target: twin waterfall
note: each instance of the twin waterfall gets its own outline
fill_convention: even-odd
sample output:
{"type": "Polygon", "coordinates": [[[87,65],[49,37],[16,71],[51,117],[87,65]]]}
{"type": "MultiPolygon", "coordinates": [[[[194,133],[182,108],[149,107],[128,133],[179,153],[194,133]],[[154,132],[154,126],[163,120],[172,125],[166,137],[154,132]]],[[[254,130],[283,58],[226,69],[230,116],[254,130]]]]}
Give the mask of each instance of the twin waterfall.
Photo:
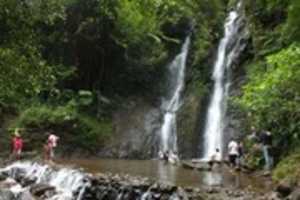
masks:
{"type": "MultiPolygon", "coordinates": [[[[226,107],[229,87],[230,87],[230,69],[232,66],[233,62],[238,56],[242,48],[244,47],[241,41],[242,37],[240,33],[242,26],[242,21],[240,16],[237,11],[231,11],[225,23],[224,29],[224,36],[220,42],[218,49],[217,59],[215,63],[212,77],[214,81],[214,86],[207,115],[206,120],[204,135],[204,143],[201,144],[204,145],[203,159],[210,159],[218,148],[224,156],[224,130],[226,123],[224,122],[225,120],[226,107]]],[[[242,6],[239,4],[238,9],[242,6]]]]}
{"type": "Polygon", "coordinates": [[[185,41],[181,50],[181,51],[175,58],[168,66],[168,70],[170,75],[168,82],[168,94],[164,99],[162,105],[162,109],[165,113],[164,114],[163,123],[161,129],[161,135],[160,139],[161,143],[160,146],[160,150],[164,152],[168,151],[177,152],[177,138],[176,115],[179,108],[181,104],[181,94],[184,88],[185,68],[187,55],[190,42],[190,36],[185,41]]]}

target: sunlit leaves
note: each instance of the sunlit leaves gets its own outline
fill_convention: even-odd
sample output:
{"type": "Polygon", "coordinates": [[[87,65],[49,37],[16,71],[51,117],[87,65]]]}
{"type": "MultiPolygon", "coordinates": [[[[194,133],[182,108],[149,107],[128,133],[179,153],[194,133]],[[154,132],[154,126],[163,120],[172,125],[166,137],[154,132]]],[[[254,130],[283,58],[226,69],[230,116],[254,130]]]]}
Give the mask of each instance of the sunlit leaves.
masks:
{"type": "Polygon", "coordinates": [[[275,54],[271,55],[266,58],[267,65],[265,67],[265,72],[261,69],[262,65],[254,66],[254,70],[250,75],[250,82],[243,87],[243,96],[238,101],[243,108],[249,113],[252,125],[263,128],[273,129],[275,133],[279,135],[279,139],[293,137],[300,137],[299,130],[300,132],[300,93],[300,44],[294,44],[289,47],[275,54]]]}

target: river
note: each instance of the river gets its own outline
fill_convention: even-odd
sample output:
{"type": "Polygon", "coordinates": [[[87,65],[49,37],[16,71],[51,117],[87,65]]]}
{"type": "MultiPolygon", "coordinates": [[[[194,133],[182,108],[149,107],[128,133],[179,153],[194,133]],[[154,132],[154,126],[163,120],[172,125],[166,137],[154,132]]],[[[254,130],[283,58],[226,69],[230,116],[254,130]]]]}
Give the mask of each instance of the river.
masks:
{"type": "Polygon", "coordinates": [[[171,165],[158,160],[126,160],[104,159],[65,159],[57,161],[59,164],[70,165],[75,167],[82,168],[86,171],[93,174],[102,173],[107,173],[125,175],[146,177],[154,181],[165,184],[168,184],[186,187],[196,187],[219,186],[228,188],[251,189],[258,191],[258,192],[270,189],[270,186],[259,178],[255,176],[246,174],[232,170],[230,170],[225,166],[221,168],[217,168],[212,171],[202,171],[187,169],[180,166],[171,165]]]}

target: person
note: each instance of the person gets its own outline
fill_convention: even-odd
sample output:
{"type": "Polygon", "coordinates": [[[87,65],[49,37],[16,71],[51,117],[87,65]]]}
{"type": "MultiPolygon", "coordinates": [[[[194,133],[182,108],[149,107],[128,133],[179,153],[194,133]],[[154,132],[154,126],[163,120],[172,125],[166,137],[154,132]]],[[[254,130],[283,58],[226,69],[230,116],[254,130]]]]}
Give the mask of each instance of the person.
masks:
{"type": "Polygon", "coordinates": [[[12,140],[12,153],[13,157],[17,159],[18,160],[20,160],[23,148],[23,140],[20,135],[19,130],[20,129],[16,128],[14,134],[15,135],[13,139],[12,140]]]}
{"type": "Polygon", "coordinates": [[[273,166],[273,162],[272,149],[273,138],[271,132],[269,131],[263,131],[263,132],[261,136],[261,140],[263,147],[263,154],[265,162],[265,169],[270,171],[273,166]]]}
{"type": "Polygon", "coordinates": [[[238,154],[238,143],[233,139],[229,142],[228,147],[229,162],[231,167],[236,167],[238,154]]]}
{"type": "Polygon", "coordinates": [[[49,161],[50,159],[50,148],[48,144],[48,141],[45,145],[44,143],[44,157],[45,161],[49,161]]]}
{"type": "Polygon", "coordinates": [[[213,167],[213,166],[215,163],[220,164],[222,160],[222,156],[219,147],[218,149],[217,147],[215,152],[211,157],[209,161],[208,162],[210,171],[213,167]]]}
{"type": "Polygon", "coordinates": [[[174,151],[170,151],[169,155],[168,160],[169,163],[174,164],[178,163],[179,161],[178,155],[176,151],[172,152],[174,151]]]}
{"type": "Polygon", "coordinates": [[[257,143],[258,143],[260,139],[259,138],[258,134],[254,126],[252,126],[251,129],[251,133],[248,138],[249,139],[254,142],[257,143]]]}
{"type": "Polygon", "coordinates": [[[162,150],[159,150],[158,154],[158,158],[161,160],[165,159],[164,158],[164,154],[162,150]]]}
{"type": "Polygon", "coordinates": [[[163,160],[166,162],[168,162],[169,158],[169,151],[167,150],[163,152],[163,160]]]}
{"type": "Polygon", "coordinates": [[[50,157],[50,160],[53,160],[55,156],[55,148],[57,147],[57,143],[59,139],[59,137],[52,133],[48,133],[48,137],[47,141],[48,149],[50,157]]]}
{"type": "Polygon", "coordinates": [[[244,149],[242,141],[239,141],[238,144],[238,155],[237,160],[238,168],[239,168],[241,167],[243,163],[244,149]]]}

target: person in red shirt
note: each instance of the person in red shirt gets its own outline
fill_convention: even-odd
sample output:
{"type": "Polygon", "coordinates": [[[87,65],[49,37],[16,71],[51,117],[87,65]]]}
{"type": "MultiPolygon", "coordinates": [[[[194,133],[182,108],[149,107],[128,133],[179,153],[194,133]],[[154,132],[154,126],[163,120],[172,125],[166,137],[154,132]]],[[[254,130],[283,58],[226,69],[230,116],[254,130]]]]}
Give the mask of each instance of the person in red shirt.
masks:
{"type": "Polygon", "coordinates": [[[12,141],[12,153],[15,158],[19,160],[21,157],[23,146],[23,140],[20,135],[19,133],[19,129],[17,128],[14,133],[15,136],[12,141]]]}

